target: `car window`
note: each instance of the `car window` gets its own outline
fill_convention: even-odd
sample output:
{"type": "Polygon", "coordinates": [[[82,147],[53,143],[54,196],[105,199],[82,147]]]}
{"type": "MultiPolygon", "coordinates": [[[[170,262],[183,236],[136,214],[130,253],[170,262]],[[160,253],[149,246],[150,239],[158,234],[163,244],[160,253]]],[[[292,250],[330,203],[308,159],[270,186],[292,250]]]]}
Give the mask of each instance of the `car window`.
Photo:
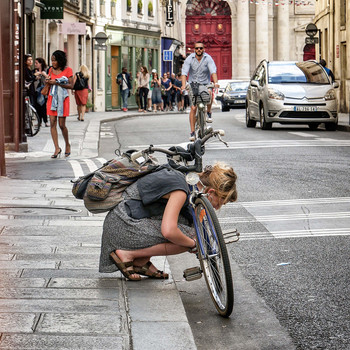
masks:
{"type": "Polygon", "coordinates": [[[329,84],[329,80],[327,75],[324,71],[321,66],[314,62],[310,61],[303,62],[295,62],[275,63],[277,64],[271,63],[268,66],[268,83],[304,83],[325,84],[329,84]]]}
{"type": "Polygon", "coordinates": [[[230,90],[235,91],[246,91],[248,88],[249,82],[234,82],[230,84],[230,90]]]}
{"type": "Polygon", "coordinates": [[[263,86],[266,84],[265,72],[265,68],[262,64],[258,70],[257,69],[256,80],[258,80],[260,85],[263,86]]]}

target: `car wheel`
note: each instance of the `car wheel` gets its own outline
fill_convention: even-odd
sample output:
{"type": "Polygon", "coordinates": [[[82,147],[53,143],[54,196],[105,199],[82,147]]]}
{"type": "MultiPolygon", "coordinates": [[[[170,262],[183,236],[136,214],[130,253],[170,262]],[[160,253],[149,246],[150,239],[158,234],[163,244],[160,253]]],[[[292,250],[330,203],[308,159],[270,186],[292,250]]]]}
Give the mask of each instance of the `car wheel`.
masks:
{"type": "Polygon", "coordinates": [[[265,114],[263,105],[261,103],[260,110],[260,126],[262,130],[270,130],[272,127],[272,123],[267,123],[265,118],[265,114]]]}
{"type": "Polygon", "coordinates": [[[311,131],[312,129],[313,131],[317,129],[319,125],[319,123],[309,123],[308,125],[311,131]]]}
{"type": "Polygon", "coordinates": [[[325,123],[325,129],[328,131],[336,131],[337,127],[337,123],[325,123]]]}
{"type": "Polygon", "coordinates": [[[246,106],[246,126],[249,128],[254,128],[256,125],[256,121],[250,119],[250,116],[248,104],[246,106]]]}
{"type": "Polygon", "coordinates": [[[231,109],[224,104],[223,103],[221,108],[222,112],[225,112],[230,110],[231,109]]]}

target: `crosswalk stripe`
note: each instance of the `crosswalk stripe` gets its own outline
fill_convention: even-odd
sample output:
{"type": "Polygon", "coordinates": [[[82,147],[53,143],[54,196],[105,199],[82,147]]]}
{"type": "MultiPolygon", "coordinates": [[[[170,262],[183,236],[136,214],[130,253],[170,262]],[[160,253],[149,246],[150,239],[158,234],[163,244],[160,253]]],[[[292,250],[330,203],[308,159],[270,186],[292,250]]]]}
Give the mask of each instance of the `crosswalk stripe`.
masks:
{"type": "Polygon", "coordinates": [[[95,160],[96,160],[100,163],[100,167],[101,166],[108,161],[104,158],[98,157],[100,158],[95,158],[95,160]]]}
{"type": "Polygon", "coordinates": [[[90,159],[83,159],[83,160],[87,165],[89,169],[90,172],[92,172],[96,170],[98,168],[94,162],[90,159]]]}
{"type": "Polygon", "coordinates": [[[77,160],[68,160],[71,165],[72,168],[74,173],[74,178],[77,178],[84,175],[83,169],[82,168],[80,164],[77,160]]]}

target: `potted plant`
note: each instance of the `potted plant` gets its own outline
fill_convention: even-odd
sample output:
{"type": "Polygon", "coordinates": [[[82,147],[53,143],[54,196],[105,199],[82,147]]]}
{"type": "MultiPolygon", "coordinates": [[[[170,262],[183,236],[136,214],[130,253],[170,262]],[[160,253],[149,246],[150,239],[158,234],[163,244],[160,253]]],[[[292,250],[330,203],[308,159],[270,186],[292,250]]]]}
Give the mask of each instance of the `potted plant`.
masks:
{"type": "Polygon", "coordinates": [[[141,16],[142,12],[143,4],[142,0],[138,0],[138,5],[137,6],[138,10],[138,14],[140,14],[141,16]]]}
{"type": "Polygon", "coordinates": [[[116,17],[116,6],[117,0],[111,0],[111,13],[112,17],[116,17]]]}
{"type": "Polygon", "coordinates": [[[132,7],[131,0],[127,0],[127,11],[130,12],[131,12],[132,7]]]}
{"type": "Polygon", "coordinates": [[[153,17],[153,5],[152,1],[149,1],[148,6],[148,15],[149,17],[153,17]]]}

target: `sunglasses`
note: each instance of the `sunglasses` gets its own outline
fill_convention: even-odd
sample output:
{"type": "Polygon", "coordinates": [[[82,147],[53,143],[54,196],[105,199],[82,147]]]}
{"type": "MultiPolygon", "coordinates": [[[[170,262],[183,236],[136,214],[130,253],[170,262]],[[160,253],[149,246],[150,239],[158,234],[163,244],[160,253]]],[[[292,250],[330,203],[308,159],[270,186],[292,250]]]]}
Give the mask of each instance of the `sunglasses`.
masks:
{"type": "Polygon", "coordinates": [[[205,48],[203,47],[195,47],[195,50],[203,50],[205,48]]]}

